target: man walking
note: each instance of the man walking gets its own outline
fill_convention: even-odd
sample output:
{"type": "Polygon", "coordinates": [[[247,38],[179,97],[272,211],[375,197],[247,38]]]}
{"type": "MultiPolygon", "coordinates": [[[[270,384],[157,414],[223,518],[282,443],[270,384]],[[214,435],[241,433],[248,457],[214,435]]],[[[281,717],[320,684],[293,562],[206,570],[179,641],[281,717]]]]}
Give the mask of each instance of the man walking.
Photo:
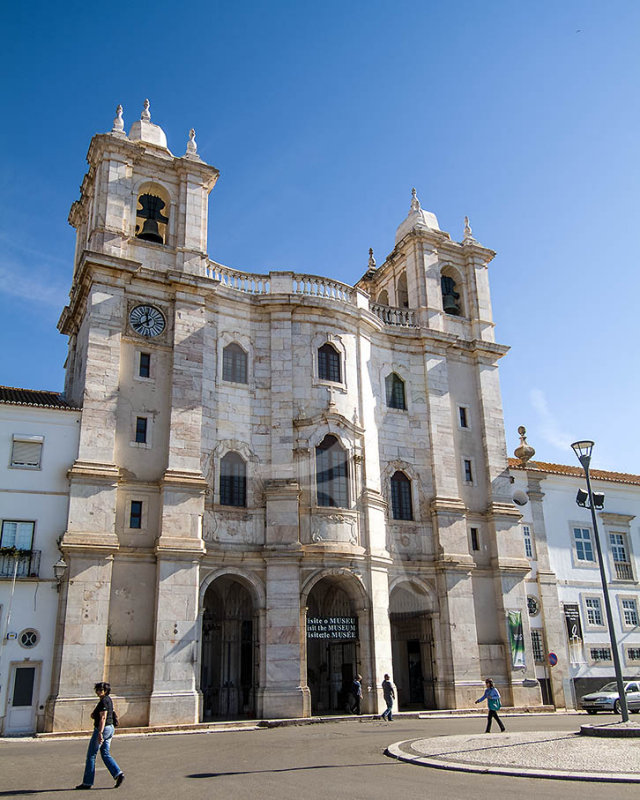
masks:
{"type": "Polygon", "coordinates": [[[389,722],[393,721],[392,712],[395,695],[393,687],[391,683],[389,674],[385,674],[382,686],[383,694],[387,707],[381,716],[381,719],[385,719],[389,722]]]}
{"type": "Polygon", "coordinates": [[[361,714],[361,702],[363,694],[361,680],[362,682],[362,676],[358,673],[353,680],[352,688],[352,692],[354,700],[352,708],[352,713],[359,715],[361,714]]]}

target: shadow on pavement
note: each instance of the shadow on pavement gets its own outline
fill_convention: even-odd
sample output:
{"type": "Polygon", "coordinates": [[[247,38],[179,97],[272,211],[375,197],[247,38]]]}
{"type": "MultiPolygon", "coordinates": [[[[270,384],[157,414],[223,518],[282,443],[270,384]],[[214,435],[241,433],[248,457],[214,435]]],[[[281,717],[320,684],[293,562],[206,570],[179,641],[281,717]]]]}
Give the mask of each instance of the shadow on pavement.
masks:
{"type": "Polygon", "coordinates": [[[324,765],[313,765],[301,767],[280,768],[272,769],[220,772],[195,773],[186,775],[185,778],[198,779],[203,779],[230,776],[258,774],[265,773],[282,773],[307,770],[336,769],[342,769],[368,767],[385,767],[389,765],[384,762],[376,762],[365,764],[346,764],[324,765]]]}

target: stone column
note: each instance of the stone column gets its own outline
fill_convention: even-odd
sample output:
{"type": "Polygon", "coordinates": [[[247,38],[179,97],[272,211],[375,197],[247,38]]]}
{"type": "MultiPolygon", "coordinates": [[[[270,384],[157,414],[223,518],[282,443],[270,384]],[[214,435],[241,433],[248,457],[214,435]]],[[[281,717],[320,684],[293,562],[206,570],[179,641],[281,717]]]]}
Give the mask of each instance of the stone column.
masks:
{"type": "Polygon", "coordinates": [[[566,698],[564,690],[565,682],[570,676],[569,665],[570,661],[565,630],[565,623],[560,608],[557,580],[555,573],[551,570],[545,524],[543,500],[544,494],[541,490],[541,477],[528,472],[528,495],[531,507],[537,562],[537,572],[536,576],[540,606],[543,622],[543,628],[547,649],[559,655],[558,663],[555,667],[546,666],[550,676],[553,699],[556,708],[564,708],[571,705],[571,698],[566,698]]]}
{"type": "Polygon", "coordinates": [[[266,642],[260,653],[266,662],[266,677],[263,695],[263,714],[267,719],[310,716],[310,697],[306,682],[306,663],[303,659],[306,647],[306,632],[302,625],[304,614],[301,610],[300,603],[299,556],[274,552],[269,557],[266,570],[266,642]]]}
{"type": "Polygon", "coordinates": [[[201,472],[202,428],[202,383],[203,379],[205,310],[200,297],[177,292],[175,303],[170,436],[166,471],[161,483],[161,529],[156,548],[157,562],[157,586],[154,684],[150,702],[149,725],[198,722],[200,716],[200,698],[196,673],[198,638],[199,560],[204,552],[202,536],[202,521],[207,483],[201,472]]]}
{"type": "Polygon", "coordinates": [[[393,680],[393,667],[391,641],[391,629],[389,617],[389,571],[391,564],[390,559],[375,558],[370,561],[369,578],[371,589],[371,600],[370,627],[368,638],[371,650],[370,658],[371,664],[371,683],[373,687],[370,703],[374,706],[368,711],[380,714],[386,707],[381,686],[385,673],[389,674],[393,680]]]}
{"type": "Polygon", "coordinates": [[[47,714],[52,730],[78,730],[88,726],[86,714],[93,696],[93,683],[103,679],[109,608],[112,556],[119,546],[115,530],[117,488],[119,472],[114,460],[120,362],[120,336],[124,311],[123,288],[96,283],[89,292],[86,324],[88,328],[83,408],[78,458],[69,472],[70,492],[68,525],[61,542],[61,549],[69,568],[62,623],[54,657],[53,689],[47,714]]]}

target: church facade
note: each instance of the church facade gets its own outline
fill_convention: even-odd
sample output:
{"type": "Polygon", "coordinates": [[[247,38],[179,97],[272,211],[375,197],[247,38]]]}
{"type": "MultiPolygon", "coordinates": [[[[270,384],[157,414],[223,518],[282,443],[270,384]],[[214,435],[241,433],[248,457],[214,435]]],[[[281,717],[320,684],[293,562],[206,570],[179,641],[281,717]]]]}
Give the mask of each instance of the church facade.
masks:
{"type": "Polygon", "coordinates": [[[293,271],[248,274],[216,263],[207,254],[208,198],[219,172],[200,158],[192,131],[183,157],[173,156],[147,105],[127,136],[120,108],[111,133],[94,135],[87,157],[89,168],[69,218],[78,235],[70,299],[60,318],[59,330],[69,337],[65,398],[83,409],[78,456],[70,472],[69,520],[60,546],[68,569],[61,591],[53,686],[47,710],[49,730],[89,728],[91,687],[96,680],[110,680],[124,725],[188,724],[218,718],[299,717],[344,711],[354,674],[362,674],[364,713],[384,708],[380,687],[385,672],[395,681],[400,709],[468,707],[479,694],[485,675],[494,677],[506,705],[535,706],[542,702],[533,666],[525,584],[528,569],[508,468],[497,364],[508,349],[494,341],[488,268],[495,253],[477,243],[467,222],[461,243],[440,230],[436,216],[422,209],[414,190],[408,215],[397,229],[393,251],[379,267],[370,255],[369,268],[356,286],[293,271]]]}

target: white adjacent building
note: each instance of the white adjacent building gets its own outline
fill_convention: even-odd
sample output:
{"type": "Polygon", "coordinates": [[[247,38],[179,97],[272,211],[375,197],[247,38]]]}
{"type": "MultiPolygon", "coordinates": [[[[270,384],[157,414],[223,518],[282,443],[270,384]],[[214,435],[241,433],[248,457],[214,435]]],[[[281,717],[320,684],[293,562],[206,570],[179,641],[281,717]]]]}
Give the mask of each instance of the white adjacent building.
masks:
{"type": "Polygon", "coordinates": [[[44,730],[46,703],[50,693],[55,632],[59,596],[54,563],[60,575],[64,569],[58,544],[67,526],[69,490],[67,472],[76,459],[81,413],[56,393],[0,387],[0,633],[0,735],[13,735],[44,730]]]}
{"type": "Polygon", "coordinates": [[[219,172],[200,158],[192,130],[184,156],[173,156],[146,105],[126,135],[120,108],[111,132],[94,136],[88,152],[89,168],[69,218],[78,235],[70,298],[58,325],[69,340],[65,397],[83,410],[78,456],[70,471],[70,510],[61,546],[68,569],[61,593],[61,619],[47,725],[56,730],[88,727],[93,682],[110,680],[124,725],[188,723],[220,717],[293,717],[342,711],[354,673],[363,674],[363,711],[383,708],[379,686],[386,671],[395,679],[400,708],[450,708],[470,706],[490,673],[508,705],[540,705],[542,696],[534,675],[525,581],[529,570],[509,475],[497,366],[507,349],[494,341],[488,270],[494,253],[477,242],[467,222],[460,243],[441,230],[434,214],[422,210],[415,191],[388,258],[377,268],[371,254],[368,271],[355,286],[291,270],[252,275],[219,264],[207,255],[208,198],[219,172]],[[509,634],[507,615],[521,626],[509,634]]]}
{"type": "MultiPolygon", "coordinates": [[[[586,486],[582,467],[533,461],[534,450],[524,440],[524,429],[520,429],[523,442],[510,462],[515,490],[526,493],[528,501],[522,508],[522,532],[526,555],[533,569],[526,581],[536,676],[541,682],[545,701],[574,706],[581,696],[600,687],[615,677],[592,519],[590,510],[576,504],[577,490],[586,486]],[[549,652],[558,657],[555,666],[549,664],[549,652]]],[[[604,509],[597,511],[598,528],[623,675],[626,680],[640,680],[640,592],[638,556],[640,552],[640,476],[594,469],[590,473],[594,492],[604,492],[604,509]]]]}

